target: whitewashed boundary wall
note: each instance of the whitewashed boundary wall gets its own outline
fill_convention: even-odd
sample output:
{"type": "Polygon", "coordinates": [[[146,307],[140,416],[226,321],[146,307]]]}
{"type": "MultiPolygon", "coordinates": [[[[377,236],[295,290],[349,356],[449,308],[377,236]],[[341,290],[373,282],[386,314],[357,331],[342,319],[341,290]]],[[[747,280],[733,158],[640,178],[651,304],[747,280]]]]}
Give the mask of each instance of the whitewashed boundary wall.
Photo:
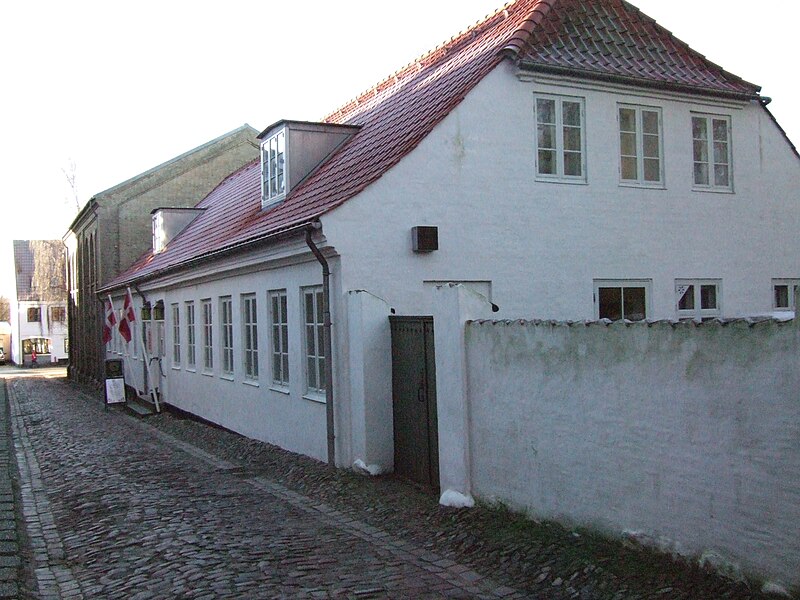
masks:
{"type": "MultiPolygon", "coordinates": [[[[479,498],[501,500],[537,516],[597,528],[612,534],[634,531],[660,545],[694,556],[710,551],[752,573],[792,586],[800,585],[800,325],[795,321],[757,321],[613,324],[522,321],[462,321],[466,374],[464,409],[468,419],[468,477],[461,491],[479,498]]],[[[465,293],[456,287],[437,289],[436,301],[465,293]]],[[[464,425],[443,422],[440,410],[440,438],[464,425]]],[[[460,394],[437,386],[440,401],[460,394]]],[[[442,310],[434,327],[447,329],[442,310]]],[[[437,376],[440,356],[437,346],[437,376]]]]}

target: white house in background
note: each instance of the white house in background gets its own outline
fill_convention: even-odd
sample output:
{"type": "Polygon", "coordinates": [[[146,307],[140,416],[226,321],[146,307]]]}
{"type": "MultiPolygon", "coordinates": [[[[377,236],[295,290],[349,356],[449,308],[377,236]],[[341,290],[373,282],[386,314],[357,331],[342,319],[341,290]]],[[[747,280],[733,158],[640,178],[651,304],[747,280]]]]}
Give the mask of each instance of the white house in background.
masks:
{"type": "Polygon", "coordinates": [[[6,357],[18,365],[29,365],[35,351],[38,365],[66,361],[68,357],[65,269],[65,249],[61,240],[13,240],[16,293],[10,302],[11,348],[6,348],[6,357]]]}
{"type": "Polygon", "coordinates": [[[498,306],[498,318],[615,319],[666,319],[732,317],[792,310],[790,290],[800,279],[800,156],[768,110],[759,88],[721,69],[623,0],[518,0],[388,78],[318,123],[280,120],[262,132],[262,160],[242,167],[199,203],[190,223],[166,211],[155,215],[157,247],[104,287],[120,309],[126,287],[133,286],[137,312],[146,300],[149,320],[136,322],[136,343],[108,345],[109,355],[125,358],[128,381],[138,387],[157,386],[165,402],[248,436],[324,460],[332,415],[336,463],[345,467],[359,460],[386,470],[393,467],[390,315],[431,315],[432,287],[444,282],[463,282],[498,306]],[[146,374],[139,347],[144,338],[163,366],[146,374]],[[326,279],[332,320],[330,354],[324,338],[326,279]]]}

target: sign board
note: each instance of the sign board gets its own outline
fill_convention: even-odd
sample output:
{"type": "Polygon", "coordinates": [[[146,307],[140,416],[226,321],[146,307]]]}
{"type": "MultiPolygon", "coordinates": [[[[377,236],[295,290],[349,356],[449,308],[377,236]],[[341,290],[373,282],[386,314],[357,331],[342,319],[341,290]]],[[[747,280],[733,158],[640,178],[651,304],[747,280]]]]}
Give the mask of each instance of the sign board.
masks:
{"type": "Polygon", "coordinates": [[[124,378],[105,379],[105,395],[107,404],[124,403],[126,400],[124,378]]]}
{"type": "Polygon", "coordinates": [[[123,364],[122,359],[109,359],[105,361],[105,400],[106,404],[124,403],[126,399],[123,364]]]}

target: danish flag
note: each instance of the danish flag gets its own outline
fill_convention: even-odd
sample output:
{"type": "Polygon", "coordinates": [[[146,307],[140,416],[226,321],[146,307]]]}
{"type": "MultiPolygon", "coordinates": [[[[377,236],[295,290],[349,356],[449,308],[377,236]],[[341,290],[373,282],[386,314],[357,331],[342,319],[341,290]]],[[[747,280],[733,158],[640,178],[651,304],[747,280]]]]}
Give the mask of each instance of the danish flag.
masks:
{"type": "Polygon", "coordinates": [[[135,312],[133,306],[133,298],[129,287],[124,302],[123,313],[119,325],[119,332],[128,344],[131,340],[132,335],[131,330],[131,325],[135,320],[135,312]]]}
{"type": "Polygon", "coordinates": [[[109,295],[105,310],[105,317],[103,331],[103,342],[107,344],[111,341],[113,328],[116,324],[116,317],[111,296],[109,295]]]}

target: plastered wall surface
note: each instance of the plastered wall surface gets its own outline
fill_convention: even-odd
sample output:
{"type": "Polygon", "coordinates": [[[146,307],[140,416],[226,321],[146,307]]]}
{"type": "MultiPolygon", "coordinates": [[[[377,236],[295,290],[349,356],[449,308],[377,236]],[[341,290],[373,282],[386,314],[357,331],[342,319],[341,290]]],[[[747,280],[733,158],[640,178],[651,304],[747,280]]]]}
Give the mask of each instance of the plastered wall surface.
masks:
{"type": "Polygon", "coordinates": [[[617,535],[626,530],[641,532],[653,540],[692,555],[711,550],[745,569],[795,586],[800,584],[800,478],[800,329],[795,322],[674,324],[581,324],[485,321],[466,323],[466,341],[473,492],[479,497],[500,499],[539,516],[598,528],[617,535]]]}
{"type": "Polygon", "coordinates": [[[504,64],[488,75],[406,158],[367,189],[322,219],[326,235],[344,258],[343,289],[366,289],[386,299],[401,314],[431,314],[430,290],[425,281],[490,281],[492,301],[499,305],[501,317],[594,319],[594,279],[651,279],[650,318],[676,318],[675,280],[683,278],[721,278],[722,316],[729,317],[770,313],[772,308],[772,278],[800,276],[800,162],[765,111],[756,104],[715,104],[712,99],[665,96],[658,93],[518,80],[511,66],[504,64]],[[536,180],[534,97],[537,92],[583,98],[585,109],[586,183],[555,183],[536,180]],[[620,185],[617,113],[620,103],[661,108],[663,120],[664,189],[647,189],[620,185]],[[691,116],[697,113],[723,114],[731,117],[734,193],[693,191],[691,116]],[[439,227],[439,250],[424,255],[411,251],[411,227],[431,224],[439,227]]]}

